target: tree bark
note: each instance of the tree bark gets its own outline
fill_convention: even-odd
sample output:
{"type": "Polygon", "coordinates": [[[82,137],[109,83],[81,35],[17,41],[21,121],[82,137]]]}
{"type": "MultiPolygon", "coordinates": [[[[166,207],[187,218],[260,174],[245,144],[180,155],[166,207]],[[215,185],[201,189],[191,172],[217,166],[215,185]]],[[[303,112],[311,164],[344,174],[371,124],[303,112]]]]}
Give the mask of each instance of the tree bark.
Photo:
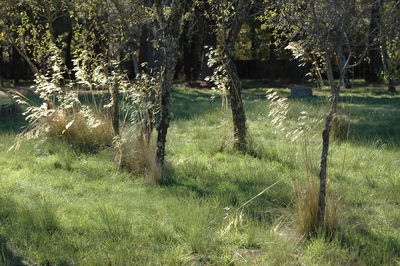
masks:
{"type": "Polygon", "coordinates": [[[69,76],[70,79],[74,79],[75,77],[75,75],[72,70],[73,70],[72,53],[72,47],[73,33],[73,29],[71,25],[70,31],[67,36],[66,40],[65,53],[65,63],[68,71],[67,76],[69,76]]]}
{"type": "Polygon", "coordinates": [[[382,60],[383,64],[384,71],[386,75],[388,80],[388,85],[387,83],[388,88],[388,92],[395,93],[397,92],[396,89],[394,81],[391,75],[391,71],[389,63],[390,58],[388,53],[387,48],[386,38],[383,36],[382,35],[381,42],[381,48],[380,46],[382,60]]]}
{"type": "Polygon", "coordinates": [[[325,222],[326,200],[327,188],[326,190],[327,182],[327,170],[328,158],[330,142],[330,133],[332,121],[337,110],[337,106],[338,102],[340,86],[341,86],[342,79],[339,80],[339,85],[335,86],[331,60],[330,56],[326,56],[325,63],[326,61],[326,69],[328,78],[331,88],[331,107],[327,117],[326,116],[325,125],[322,134],[322,148],[320,166],[320,175],[319,173],[320,183],[319,194],[317,218],[319,227],[323,228],[325,222]]]}
{"type": "MultiPolygon", "coordinates": [[[[379,26],[380,42],[380,49],[381,57],[384,73],[387,78],[388,82],[388,92],[395,93],[396,91],[393,78],[392,75],[392,70],[390,65],[390,61],[387,44],[387,34],[386,29],[383,28],[388,26],[387,25],[383,25],[380,20],[379,26]]],[[[379,4],[379,7],[382,7],[384,3],[384,0],[381,0],[376,3],[379,4]]]]}
{"type": "Polygon", "coordinates": [[[145,25],[142,27],[142,31],[140,41],[140,45],[139,62],[141,70],[147,73],[148,74],[150,74],[152,69],[154,68],[154,54],[152,45],[151,41],[153,38],[149,25],[145,25]]]}
{"type": "Polygon", "coordinates": [[[230,79],[229,88],[229,92],[231,100],[231,106],[234,129],[234,148],[241,152],[245,152],[247,147],[246,137],[247,133],[246,122],[246,117],[241,94],[242,86],[241,82],[238,76],[236,67],[234,61],[234,46],[238,35],[246,18],[248,16],[251,4],[249,0],[241,0],[238,4],[229,32],[224,44],[223,51],[226,62],[226,69],[230,79]]]}
{"type": "Polygon", "coordinates": [[[160,0],[154,0],[155,4],[157,19],[161,29],[161,32],[156,33],[161,40],[162,64],[160,70],[160,85],[159,118],[157,126],[157,142],[156,159],[162,171],[162,179],[158,181],[162,183],[166,183],[165,165],[166,145],[169,126],[171,118],[170,108],[171,102],[171,92],[177,59],[177,50],[179,38],[182,31],[182,23],[183,15],[185,12],[184,4],[177,0],[172,1],[171,8],[171,14],[167,20],[164,15],[162,1],[160,0]]]}
{"type": "Polygon", "coordinates": [[[204,47],[206,46],[215,49],[217,45],[217,35],[215,29],[215,20],[211,18],[204,15],[204,12],[212,8],[206,3],[200,19],[203,36],[203,48],[201,54],[201,64],[199,72],[198,79],[203,80],[207,77],[211,76],[215,68],[208,66],[208,58],[207,53],[210,51],[204,47]]]}
{"type": "MultiPolygon", "coordinates": [[[[175,48],[169,47],[165,55],[175,56],[167,60],[166,61],[166,68],[163,68],[162,73],[162,80],[160,86],[160,115],[159,122],[157,126],[157,149],[156,156],[157,154],[157,159],[163,171],[163,178],[165,178],[164,174],[165,166],[165,151],[166,147],[167,135],[171,118],[170,110],[171,98],[171,93],[172,81],[175,73],[175,69],[171,66],[176,64],[176,61],[174,49],[175,48]]],[[[165,180],[161,181],[164,182],[165,180]]]]}
{"type": "Polygon", "coordinates": [[[371,47],[369,50],[369,55],[370,61],[368,70],[366,80],[371,83],[379,83],[383,81],[378,74],[383,67],[380,53],[379,40],[379,29],[381,21],[381,17],[380,13],[381,7],[380,1],[376,1],[373,6],[371,13],[371,17],[369,29],[369,46],[371,47]]]}
{"type": "Polygon", "coordinates": [[[118,96],[119,92],[118,84],[113,84],[111,89],[112,111],[112,123],[114,131],[116,135],[119,135],[120,131],[120,120],[119,122],[120,115],[119,104],[119,100],[118,96]]]}
{"type": "Polygon", "coordinates": [[[0,47],[0,89],[3,88],[3,70],[2,72],[3,66],[3,49],[4,48],[0,47]]]}
{"type": "Polygon", "coordinates": [[[236,67],[232,59],[228,57],[227,60],[227,71],[230,78],[229,91],[231,102],[230,101],[231,106],[233,122],[234,130],[234,148],[241,152],[245,152],[247,144],[246,138],[247,132],[246,121],[246,117],[244,108],[243,104],[241,91],[242,89],[242,85],[237,73],[236,67]]]}
{"type": "MultiPolygon", "coordinates": [[[[348,73],[348,69],[345,69],[343,75],[343,81],[346,89],[348,89],[352,88],[352,85],[349,78],[348,73]]],[[[343,53],[340,55],[339,62],[339,67],[343,66],[345,64],[346,60],[346,58],[344,54],[343,53]]]]}

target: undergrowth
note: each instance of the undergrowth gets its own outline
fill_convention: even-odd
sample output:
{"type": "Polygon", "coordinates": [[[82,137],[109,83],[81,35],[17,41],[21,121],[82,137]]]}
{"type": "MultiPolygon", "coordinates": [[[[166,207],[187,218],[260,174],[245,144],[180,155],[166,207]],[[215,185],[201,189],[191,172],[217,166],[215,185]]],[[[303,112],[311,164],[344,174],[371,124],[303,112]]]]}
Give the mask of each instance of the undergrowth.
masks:
{"type": "MultiPolygon", "coordinates": [[[[218,97],[210,100],[211,91],[179,88],[174,90],[174,119],[170,129],[167,154],[171,167],[167,174],[172,181],[167,187],[144,184],[145,173],[132,174],[119,168],[115,161],[115,152],[107,149],[91,154],[71,148],[69,144],[53,138],[43,142],[25,141],[18,150],[7,151],[14,143],[15,133],[9,130],[0,132],[0,234],[1,258],[4,263],[25,261],[31,264],[66,264],[91,265],[157,264],[174,265],[180,264],[323,265],[394,265],[400,261],[399,207],[400,159],[397,141],[399,96],[388,98],[371,94],[368,90],[346,91],[343,97],[352,97],[352,102],[344,101],[344,111],[351,123],[347,138],[339,141],[333,139],[329,172],[329,186],[332,207],[337,206],[337,195],[341,196],[333,237],[304,238],[296,232],[297,216],[294,184],[298,182],[302,195],[315,195],[315,189],[307,190],[307,176],[317,176],[321,126],[318,122],[325,114],[326,99],[323,92],[316,92],[317,96],[308,100],[288,99],[290,107],[284,123],[287,129],[297,129],[300,116],[308,131],[308,149],[304,148],[304,135],[293,141],[286,133],[275,132],[268,119],[269,105],[265,98],[266,89],[244,91],[245,106],[248,116],[248,125],[258,156],[222,151],[219,144],[225,130],[219,126],[222,118],[218,97]],[[235,210],[279,180],[281,181],[239,210],[235,210]],[[371,107],[380,111],[371,113],[371,107]]],[[[276,90],[287,96],[288,90],[276,90]]],[[[135,142],[131,134],[126,139],[135,142]]],[[[336,221],[333,216],[327,220],[336,221]]]]}

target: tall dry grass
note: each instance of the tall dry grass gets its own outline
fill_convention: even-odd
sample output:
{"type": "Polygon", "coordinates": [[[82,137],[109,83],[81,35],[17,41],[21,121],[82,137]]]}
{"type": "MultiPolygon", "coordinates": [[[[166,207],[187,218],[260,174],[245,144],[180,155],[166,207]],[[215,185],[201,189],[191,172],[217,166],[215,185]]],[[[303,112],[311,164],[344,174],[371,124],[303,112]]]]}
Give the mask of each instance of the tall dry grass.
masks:
{"type": "Polygon", "coordinates": [[[156,154],[156,149],[155,149],[152,141],[143,136],[140,131],[130,130],[126,130],[121,134],[120,138],[116,141],[115,146],[117,154],[117,159],[120,166],[125,169],[136,175],[145,175],[147,182],[160,184],[162,181],[162,169],[157,161],[156,154]]]}
{"type": "Polygon", "coordinates": [[[42,122],[47,128],[47,135],[56,137],[60,137],[76,147],[87,150],[97,150],[101,148],[112,146],[115,133],[112,126],[112,122],[110,118],[97,112],[89,112],[86,110],[67,112],[61,109],[56,111],[50,116],[43,118],[42,122]]]}
{"type": "MultiPolygon", "coordinates": [[[[299,234],[308,237],[312,236],[319,232],[320,229],[318,223],[318,213],[319,191],[319,185],[316,178],[309,178],[302,183],[298,181],[294,183],[295,203],[297,218],[296,229],[299,234]]],[[[340,198],[328,195],[326,199],[326,206],[324,227],[322,229],[324,234],[328,237],[332,237],[337,229],[338,219],[338,210],[340,198]]]]}
{"type": "Polygon", "coordinates": [[[304,141],[302,147],[302,163],[304,166],[304,178],[297,180],[293,184],[294,196],[297,218],[296,225],[296,229],[299,234],[308,238],[318,233],[322,233],[329,238],[333,237],[338,224],[338,210],[340,201],[340,197],[333,195],[328,188],[327,191],[324,224],[323,228],[319,228],[318,219],[319,190],[320,190],[318,175],[319,175],[319,166],[315,163],[319,161],[319,157],[311,151],[311,141],[307,135],[308,134],[303,134],[304,141]]]}

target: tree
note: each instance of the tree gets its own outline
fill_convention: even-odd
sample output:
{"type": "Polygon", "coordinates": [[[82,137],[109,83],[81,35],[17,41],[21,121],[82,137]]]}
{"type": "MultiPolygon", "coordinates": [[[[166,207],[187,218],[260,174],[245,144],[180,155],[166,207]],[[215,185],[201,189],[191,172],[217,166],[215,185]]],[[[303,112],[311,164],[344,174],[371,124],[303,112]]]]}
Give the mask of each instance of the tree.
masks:
{"type": "Polygon", "coordinates": [[[239,0],[235,1],[219,1],[213,5],[215,10],[214,14],[217,25],[217,41],[218,49],[221,54],[221,62],[219,62],[223,67],[228,77],[228,84],[226,84],[229,90],[231,110],[232,111],[234,140],[234,148],[241,152],[245,152],[247,148],[247,142],[246,137],[247,133],[246,122],[246,116],[242,98],[242,85],[238,75],[234,60],[235,44],[239,33],[249,14],[251,7],[254,2],[250,0],[239,0]]]}
{"type": "Polygon", "coordinates": [[[366,80],[372,83],[377,83],[382,81],[382,78],[380,77],[380,73],[383,67],[382,62],[379,43],[379,26],[381,23],[381,6],[380,1],[376,1],[373,5],[371,12],[369,31],[369,41],[370,47],[368,56],[369,58],[368,70],[366,80]]]}
{"type": "Polygon", "coordinates": [[[330,133],[332,122],[337,111],[340,91],[343,86],[345,75],[348,69],[355,67],[360,64],[367,52],[369,47],[368,40],[369,34],[367,22],[369,18],[374,0],[366,1],[351,0],[347,1],[337,0],[328,1],[324,0],[291,0],[285,1],[277,1],[280,12],[278,15],[278,26],[291,34],[291,39],[301,43],[307,49],[322,55],[323,62],[331,90],[330,102],[331,102],[330,110],[325,120],[325,125],[322,132],[322,146],[319,177],[320,181],[320,185],[318,207],[318,227],[324,228],[326,202],[328,157],[330,145],[330,133]],[[338,62],[339,81],[335,82],[333,60],[338,62]],[[357,57],[355,51],[363,46],[363,52],[357,57]]]}
{"type": "Polygon", "coordinates": [[[378,0],[375,5],[380,12],[379,17],[380,18],[377,25],[378,29],[378,34],[379,38],[378,40],[383,69],[384,76],[387,81],[388,92],[396,93],[395,83],[394,79],[398,73],[396,70],[399,65],[398,61],[399,57],[398,52],[398,47],[400,35],[399,33],[400,21],[400,1],[392,1],[378,0]]]}
{"type": "Polygon", "coordinates": [[[111,96],[110,110],[113,128],[117,136],[120,132],[120,109],[119,96],[121,88],[122,78],[124,70],[121,65],[125,59],[133,55],[133,51],[127,48],[127,43],[134,42],[132,39],[134,34],[133,32],[136,27],[141,27],[146,21],[143,17],[144,9],[140,0],[110,0],[104,1],[93,0],[80,3],[77,1],[75,9],[75,20],[86,20],[82,25],[78,25],[79,36],[86,41],[81,41],[77,40],[78,46],[89,50],[93,58],[91,63],[104,66],[104,70],[107,74],[103,86],[107,87],[111,96]],[[99,60],[94,59],[99,58],[99,60]]]}
{"type": "Polygon", "coordinates": [[[155,26],[153,29],[158,48],[158,52],[160,67],[158,75],[159,79],[159,116],[157,126],[157,149],[156,153],[157,161],[162,170],[162,180],[158,180],[161,184],[166,182],[165,169],[165,157],[167,136],[169,125],[171,118],[170,106],[171,104],[171,92],[177,58],[178,41],[182,31],[182,27],[186,12],[190,11],[192,3],[188,2],[184,3],[178,0],[167,1],[161,0],[154,0],[155,26]]]}

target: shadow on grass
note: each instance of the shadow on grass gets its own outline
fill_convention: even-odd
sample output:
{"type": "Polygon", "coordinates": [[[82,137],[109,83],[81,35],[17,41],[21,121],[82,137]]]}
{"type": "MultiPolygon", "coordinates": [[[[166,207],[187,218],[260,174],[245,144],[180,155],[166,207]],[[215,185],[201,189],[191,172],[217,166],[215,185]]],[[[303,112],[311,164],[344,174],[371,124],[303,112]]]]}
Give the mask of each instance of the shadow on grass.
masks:
{"type": "Polygon", "coordinates": [[[17,266],[21,266],[30,265],[24,261],[23,258],[20,257],[15,255],[7,246],[7,241],[4,237],[0,236],[0,263],[3,265],[17,266]]]}
{"type": "Polygon", "coordinates": [[[24,250],[26,251],[31,249],[40,250],[46,254],[45,258],[40,258],[40,265],[72,265],[69,261],[71,255],[70,250],[67,251],[66,249],[71,247],[70,240],[64,237],[65,233],[61,227],[59,219],[56,214],[56,210],[51,203],[45,202],[41,199],[31,200],[29,206],[19,203],[8,197],[0,196],[0,223],[2,226],[3,235],[0,236],[0,264],[5,265],[34,265],[27,262],[30,258],[23,258],[15,253],[9,246],[10,240],[13,246],[19,250],[24,250]],[[57,251],[65,249],[65,255],[58,257],[57,251]]]}
{"type": "MultiPolygon", "coordinates": [[[[183,170],[177,169],[171,169],[169,173],[169,181],[167,193],[177,194],[184,197],[195,197],[200,199],[213,200],[218,203],[221,209],[227,207],[234,209],[239,207],[268,187],[277,182],[278,178],[272,172],[265,175],[258,173],[247,173],[251,175],[246,177],[246,173],[236,173],[239,171],[226,171],[222,173],[210,166],[207,171],[203,162],[192,162],[189,167],[183,170]]],[[[275,210],[291,204],[292,195],[290,185],[282,180],[273,187],[258,197],[242,210],[257,220],[271,221],[278,216],[271,216],[271,210],[275,210]]]]}
{"type": "Polygon", "coordinates": [[[400,98],[379,98],[371,97],[349,96],[345,96],[340,98],[343,104],[340,109],[344,114],[348,115],[351,121],[349,131],[349,136],[348,140],[360,144],[370,144],[378,141],[387,144],[394,145],[398,145],[400,142],[400,98]]]}
{"type": "Polygon", "coordinates": [[[400,241],[391,235],[385,234],[377,234],[367,227],[366,223],[357,218],[351,223],[358,226],[349,230],[338,232],[338,237],[343,246],[357,254],[358,257],[361,258],[366,265],[394,265],[400,257],[400,241]],[[369,259],[366,262],[365,259],[369,259]]]}
{"type": "Polygon", "coordinates": [[[18,113],[8,117],[4,118],[0,118],[0,134],[16,134],[20,133],[24,130],[27,125],[27,123],[24,117],[21,112],[18,112],[18,113]]]}
{"type": "MultiPolygon", "coordinates": [[[[17,266],[24,265],[29,265],[19,256],[15,255],[13,251],[9,249],[7,240],[4,236],[0,235],[0,264],[5,265],[13,265],[17,266]]],[[[10,199],[0,197],[0,224],[9,223],[12,219],[13,214],[18,207],[17,203],[10,199]]]]}

